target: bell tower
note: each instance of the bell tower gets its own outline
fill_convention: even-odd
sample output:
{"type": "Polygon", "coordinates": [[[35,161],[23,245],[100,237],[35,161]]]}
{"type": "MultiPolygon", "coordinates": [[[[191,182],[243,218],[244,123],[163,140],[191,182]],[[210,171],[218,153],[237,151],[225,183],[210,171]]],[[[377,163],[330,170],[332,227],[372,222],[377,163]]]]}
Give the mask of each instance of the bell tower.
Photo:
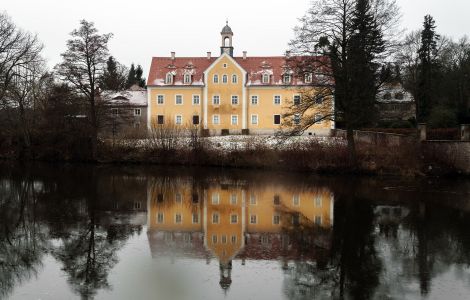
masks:
{"type": "Polygon", "coordinates": [[[226,53],[233,57],[233,53],[234,47],[233,49],[232,42],[233,34],[232,30],[229,26],[227,21],[226,20],[226,24],[223,28],[221,32],[222,42],[221,50],[221,54],[226,53]]]}

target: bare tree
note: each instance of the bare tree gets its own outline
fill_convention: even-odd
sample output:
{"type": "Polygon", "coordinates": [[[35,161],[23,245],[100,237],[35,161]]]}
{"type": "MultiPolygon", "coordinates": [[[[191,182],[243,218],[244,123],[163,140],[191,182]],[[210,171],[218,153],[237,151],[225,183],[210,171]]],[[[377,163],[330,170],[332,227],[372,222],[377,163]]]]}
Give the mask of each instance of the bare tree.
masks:
{"type": "Polygon", "coordinates": [[[82,94],[87,100],[89,123],[91,131],[91,155],[94,160],[97,154],[98,132],[100,125],[98,97],[98,85],[105,68],[107,58],[109,57],[108,46],[108,42],[113,34],[99,34],[93,23],[81,19],[79,28],[72,31],[71,34],[72,38],[67,41],[67,50],[62,54],[63,62],[56,66],[57,72],[61,79],[73,86],[79,94],[82,94]]]}

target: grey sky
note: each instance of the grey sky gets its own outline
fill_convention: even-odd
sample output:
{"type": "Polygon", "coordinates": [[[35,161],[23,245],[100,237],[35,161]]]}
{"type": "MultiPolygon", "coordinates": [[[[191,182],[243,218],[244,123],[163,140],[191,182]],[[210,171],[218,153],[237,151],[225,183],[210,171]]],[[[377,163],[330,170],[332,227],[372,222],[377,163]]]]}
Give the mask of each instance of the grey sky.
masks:
{"type": "MultiPolygon", "coordinates": [[[[207,51],[211,51],[217,56],[221,42],[219,33],[227,17],[234,32],[234,45],[237,56],[245,49],[251,55],[282,55],[286,48],[287,43],[293,36],[292,28],[298,23],[297,18],[303,15],[309,6],[310,0],[241,0],[233,1],[211,0],[146,0],[136,1],[82,0],[73,2],[61,0],[4,0],[1,9],[5,10],[20,27],[38,34],[45,47],[44,54],[50,66],[60,61],[60,54],[65,48],[65,42],[70,32],[78,26],[78,21],[83,18],[93,22],[102,33],[113,32],[114,36],[110,44],[110,51],[119,61],[127,65],[133,62],[143,65],[146,74],[152,56],[169,56],[170,51],[175,51],[177,56],[204,56],[207,51]]],[[[470,4],[469,0],[397,0],[401,7],[403,28],[410,29],[420,28],[424,15],[429,13],[436,18],[439,33],[457,38],[468,33],[470,4]]]]}

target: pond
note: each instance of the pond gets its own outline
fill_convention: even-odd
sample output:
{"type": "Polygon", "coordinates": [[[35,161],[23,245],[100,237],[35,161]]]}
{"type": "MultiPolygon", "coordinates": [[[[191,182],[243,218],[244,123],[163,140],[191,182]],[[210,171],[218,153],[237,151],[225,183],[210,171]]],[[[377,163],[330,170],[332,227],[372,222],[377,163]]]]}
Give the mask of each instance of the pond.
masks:
{"type": "Polygon", "coordinates": [[[468,299],[470,292],[470,181],[460,179],[418,179],[334,177],[322,177],[305,174],[238,170],[146,167],[139,166],[42,165],[16,166],[0,164],[0,299],[337,299],[468,299]]]}

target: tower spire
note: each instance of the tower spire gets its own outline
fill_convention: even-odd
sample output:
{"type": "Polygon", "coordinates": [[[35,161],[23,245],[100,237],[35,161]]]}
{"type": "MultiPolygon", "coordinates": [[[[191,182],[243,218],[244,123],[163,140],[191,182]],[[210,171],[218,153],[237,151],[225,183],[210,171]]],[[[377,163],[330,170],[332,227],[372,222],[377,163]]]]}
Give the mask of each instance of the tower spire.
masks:
{"type": "Polygon", "coordinates": [[[221,50],[221,54],[226,53],[233,57],[233,49],[234,49],[232,44],[233,32],[229,25],[228,24],[228,17],[226,20],[226,24],[223,28],[221,32],[222,41],[221,50]]]}

